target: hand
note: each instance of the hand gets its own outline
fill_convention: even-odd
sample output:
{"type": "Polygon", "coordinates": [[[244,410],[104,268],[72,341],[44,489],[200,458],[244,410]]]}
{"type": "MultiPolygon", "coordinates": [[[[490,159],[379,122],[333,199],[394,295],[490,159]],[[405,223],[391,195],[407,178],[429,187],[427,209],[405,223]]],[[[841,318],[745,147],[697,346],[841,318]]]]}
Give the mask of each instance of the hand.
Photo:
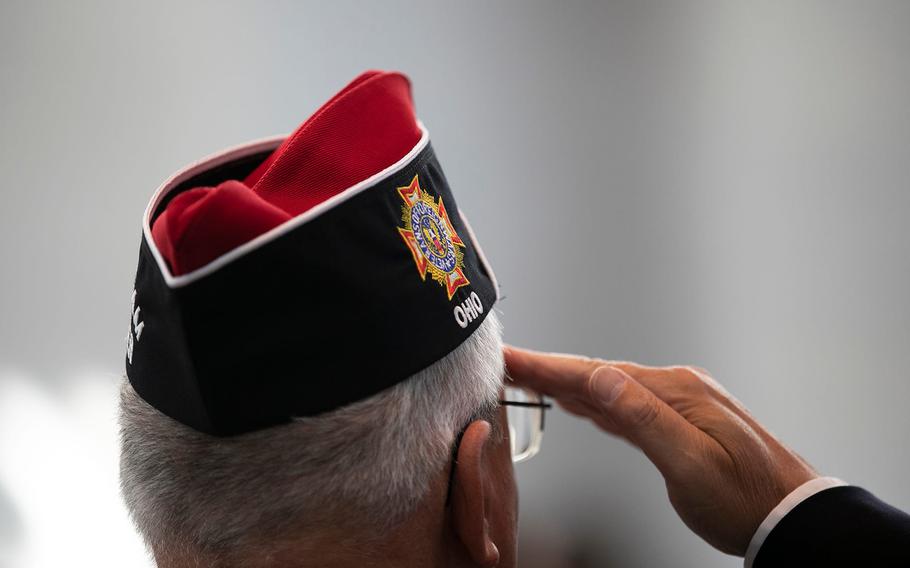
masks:
{"type": "Polygon", "coordinates": [[[612,362],[570,355],[544,354],[507,346],[505,353],[507,371],[514,383],[553,398],[568,412],[590,419],[605,431],[622,437],[641,449],[663,475],[671,504],[688,527],[713,546],[724,552],[742,556],[762,520],[790,492],[818,475],[809,464],[769,433],[750,413],[704,370],[690,367],[653,368],[626,362],[612,362]]]}

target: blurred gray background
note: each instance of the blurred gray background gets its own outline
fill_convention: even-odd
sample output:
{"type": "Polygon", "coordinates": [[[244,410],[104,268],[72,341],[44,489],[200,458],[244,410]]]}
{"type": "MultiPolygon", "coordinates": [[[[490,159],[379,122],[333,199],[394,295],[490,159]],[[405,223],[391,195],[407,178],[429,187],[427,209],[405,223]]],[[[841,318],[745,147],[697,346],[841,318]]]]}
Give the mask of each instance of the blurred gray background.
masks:
{"type": "MultiPolygon", "coordinates": [[[[429,128],[451,182],[496,268],[507,298],[501,304],[509,343],[659,364],[690,363],[707,367],[772,429],[824,472],[865,486],[900,508],[910,509],[910,412],[910,231],[905,218],[910,210],[910,2],[414,2],[215,3],[43,2],[5,0],[0,8],[0,180],[0,566],[145,565],[145,555],[117,500],[114,413],[143,208],[154,189],[172,171],[219,148],[293,128],[350,79],[366,68],[399,69],[411,75],[420,116],[429,128]]],[[[740,566],[741,560],[718,553],[689,532],[670,508],[661,479],[640,453],[557,410],[538,458],[519,466],[523,566],[740,566]]]]}

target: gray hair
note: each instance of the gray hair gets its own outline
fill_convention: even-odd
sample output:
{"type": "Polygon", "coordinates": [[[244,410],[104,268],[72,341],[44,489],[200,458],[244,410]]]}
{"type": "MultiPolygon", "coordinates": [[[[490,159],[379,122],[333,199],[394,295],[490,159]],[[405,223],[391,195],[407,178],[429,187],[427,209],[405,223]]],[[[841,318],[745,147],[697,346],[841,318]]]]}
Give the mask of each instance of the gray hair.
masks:
{"type": "Polygon", "coordinates": [[[463,344],[436,363],[375,396],[318,416],[295,419],[291,423],[233,437],[216,437],[200,433],[165,416],[143,401],[124,379],[120,402],[122,494],[133,519],[148,545],[157,552],[178,546],[220,555],[229,554],[237,548],[324,523],[390,527],[408,517],[429,490],[430,482],[449,461],[456,433],[475,415],[495,409],[503,374],[501,327],[496,313],[491,311],[484,322],[463,344]]]}

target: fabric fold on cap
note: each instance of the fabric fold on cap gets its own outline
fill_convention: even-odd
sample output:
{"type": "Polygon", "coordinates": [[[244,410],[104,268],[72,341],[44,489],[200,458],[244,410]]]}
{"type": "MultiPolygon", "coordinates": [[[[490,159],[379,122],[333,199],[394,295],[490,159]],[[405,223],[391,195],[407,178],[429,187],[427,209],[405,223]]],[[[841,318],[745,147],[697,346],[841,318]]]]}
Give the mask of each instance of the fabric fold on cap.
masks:
{"type": "Polygon", "coordinates": [[[402,73],[368,70],[356,78],[318,110],[243,180],[227,180],[214,187],[197,187],[178,194],[152,224],[153,239],[175,276],[191,272],[397,162],[417,144],[421,136],[412,101],[410,83],[402,73]]]}

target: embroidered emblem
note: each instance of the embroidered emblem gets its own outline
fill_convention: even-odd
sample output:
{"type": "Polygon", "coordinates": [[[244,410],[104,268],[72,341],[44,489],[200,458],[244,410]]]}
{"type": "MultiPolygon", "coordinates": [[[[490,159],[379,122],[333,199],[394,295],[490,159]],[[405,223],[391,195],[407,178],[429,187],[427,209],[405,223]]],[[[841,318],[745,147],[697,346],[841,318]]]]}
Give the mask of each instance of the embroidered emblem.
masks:
{"type": "Polygon", "coordinates": [[[421,278],[425,281],[428,271],[433,279],[445,287],[450,301],[458,288],[470,284],[463,272],[463,253],[464,243],[457,234],[450,221],[441,196],[437,204],[432,196],[421,189],[417,174],[408,186],[396,188],[404,201],[402,216],[405,227],[398,228],[400,234],[412,254],[421,278]]]}

